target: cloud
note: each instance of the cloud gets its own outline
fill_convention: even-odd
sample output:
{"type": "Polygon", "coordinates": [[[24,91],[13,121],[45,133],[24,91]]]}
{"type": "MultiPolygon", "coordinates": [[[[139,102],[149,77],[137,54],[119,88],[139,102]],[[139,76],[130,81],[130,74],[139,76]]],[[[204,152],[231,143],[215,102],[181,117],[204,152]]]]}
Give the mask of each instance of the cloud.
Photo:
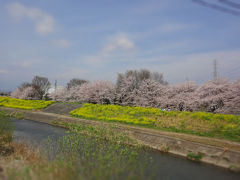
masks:
{"type": "Polygon", "coordinates": [[[9,72],[3,69],[0,69],[0,74],[2,74],[3,75],[8,73],[9,72]]]}
{"type": "Polygon", "coordinates": [[[123,51],[133,50],[135,48],[135,44],[124,34],[120,34],[115,36],[114,36],[110,38],[109,42],[103,47],[102,52],[105,53],[111,53],[116,50],[125,50],[123,51]]]}
{"type": "Polygon", "coordinates": [[[66,39],[59,39],[55,41],[55,44],[60,47],[67,48],[71,46],[73,44],[71,42],[66,39]]]}
{"type": "Polygon", "coordinates": [[[12,3],[8,4],[7,9],[7,11],[16,21],[20,22],[25,18],[32,20],[34,23],[36,33],[37,33],[40,35],[46,35],[52,33],[56,31],[56,22],[54,18],[50,15],[37,8],[27,7],[19,3],[15,2],[16,3],[12,3]]]}
{"type": "Polygon", "coordinates": [[[118,55],[119,52],[121,55],[127,55],[131,53],[136,49],[136,45],[135,44],[126,34],[122,33],[120,34],[115,35],[111,37],[110,37],[103,47],[102,49],[101,49],[94,55],[84,57],[84,60],[88,63],[93,64],[102,62],[106,61],[110,59],[115,59],[118,55]]]}

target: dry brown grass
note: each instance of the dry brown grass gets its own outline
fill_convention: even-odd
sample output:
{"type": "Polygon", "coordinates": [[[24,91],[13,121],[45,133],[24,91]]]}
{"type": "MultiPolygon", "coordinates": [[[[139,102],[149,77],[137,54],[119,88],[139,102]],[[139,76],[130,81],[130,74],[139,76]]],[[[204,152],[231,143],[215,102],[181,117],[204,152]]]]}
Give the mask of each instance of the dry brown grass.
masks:
{"type": "MultiPolygon", "coordinates": [[[[10,144],[5,144],[7,145],[2,146],[2,149],[7,149],[8,151],[8,153],[1,154],[0,163],[0,178],[3,179],[18,179],[18,178],[17,174],[14,174],[14,171],[17,172],[23,171],[25,169],[29,166],[36,163],[43,162],[43,160],[40,156],[40,154],[38,150],[32,150],[34,149],[22,143],[11,142],[10,144]],[[10,177],[9,175],[10,173],[10,177]]],[[[19,179],[21,179],[20,176],[19,179]]]]}
{"type": "Polygon", "coordinates": [[[76,175],[76,169],[73,168],[73,166],[69,166],[69,164],[65,164],[61,162],[57,163],[48,161],[44,158],[40,156],[39,150],[33,148],[24,144],[25,143],[18,143],[14,142],[4,147],[13,149],[12,153],[4,156],[0,156],[0,180],[37,180],[52,180],[59,179],[57,180],[74,179],[71,175],[76,175]]]}

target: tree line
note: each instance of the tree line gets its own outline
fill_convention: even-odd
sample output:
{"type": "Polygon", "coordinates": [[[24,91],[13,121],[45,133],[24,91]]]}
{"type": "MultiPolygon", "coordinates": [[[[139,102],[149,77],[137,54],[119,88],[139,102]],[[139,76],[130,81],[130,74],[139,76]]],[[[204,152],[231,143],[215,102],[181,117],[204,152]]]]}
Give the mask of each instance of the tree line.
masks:
{"type": "Polygon", "coordinates": [[[240,79],[233,82],[222,79],[216,79],[200,85],[196,85],[193,81],[188,81],[178,84],[169,85],[164,79],[162,73],[154,72],[144,69],[140,70],[129,70],[124,73],[119,73],[115,84],[109,81],[99,81],[91,82],[81,79],[74,78],[68,82],[66,87],[56,90],[50,94],[47,93],[50,87],[50,83],[47,78],[36,76],[33,78],[32,83],[24,83],[10,95],[16,98],[27,99],[51,99],[57,101],[83,102],[103,104],[115,104],[127,106],[155,107],[167,110],[190,111],[202,111],[233,114],[240,114],[240,79]]]}

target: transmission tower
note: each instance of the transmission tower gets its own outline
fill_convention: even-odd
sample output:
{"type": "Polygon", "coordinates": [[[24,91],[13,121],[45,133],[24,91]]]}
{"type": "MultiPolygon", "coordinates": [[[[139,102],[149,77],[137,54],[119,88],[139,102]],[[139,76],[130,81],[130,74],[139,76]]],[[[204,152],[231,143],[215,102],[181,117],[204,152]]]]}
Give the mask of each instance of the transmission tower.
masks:
{"type": "Polygon", "coordinates": [[[218,78],[217,65],[217,61],[216,58],[213,62],[213,80],[216,80],[218,78]]]}

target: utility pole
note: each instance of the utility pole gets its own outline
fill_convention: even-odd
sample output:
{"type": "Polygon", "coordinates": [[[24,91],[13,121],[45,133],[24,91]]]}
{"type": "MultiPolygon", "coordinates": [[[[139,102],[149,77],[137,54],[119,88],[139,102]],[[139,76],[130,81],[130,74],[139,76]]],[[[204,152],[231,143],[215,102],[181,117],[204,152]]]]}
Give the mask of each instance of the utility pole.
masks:
{"type": "Polygon", "coordinates": [[[57,80],[55,80],[55,85],[54,83],[55,92],[57,88],[57,80]]]}
{"type": "Polygon", "coordinates": [[[216,58],[213,62],[213,80],[216,80],[218,78],[217,67],[217,61],[216,58]]]}

